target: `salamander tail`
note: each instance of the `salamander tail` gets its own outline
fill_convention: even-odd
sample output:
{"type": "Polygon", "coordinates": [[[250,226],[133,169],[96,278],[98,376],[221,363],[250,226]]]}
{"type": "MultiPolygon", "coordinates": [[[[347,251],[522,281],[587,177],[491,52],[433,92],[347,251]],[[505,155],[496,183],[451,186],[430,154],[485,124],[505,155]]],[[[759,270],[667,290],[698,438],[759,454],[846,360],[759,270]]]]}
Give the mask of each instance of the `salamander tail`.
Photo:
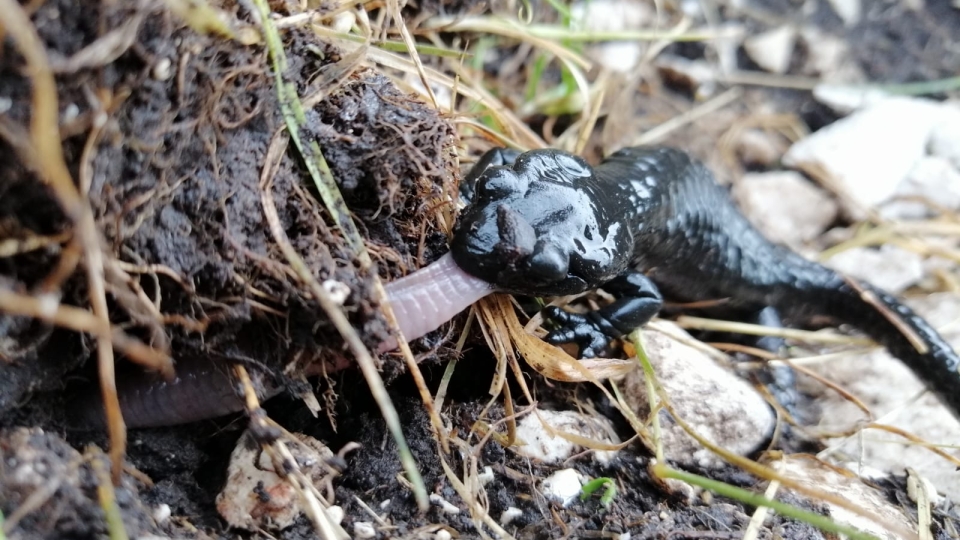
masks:
{"type": "Polygon", "coordinates": [[[908,366],[956,415],[960,416],[960,358],[951,346],[928,322],[892,295],[866,283],[846,280],[843,286],[822,292],[830,304],[825,311],[842,322],[853,326],[870,336],[908,366]]]}

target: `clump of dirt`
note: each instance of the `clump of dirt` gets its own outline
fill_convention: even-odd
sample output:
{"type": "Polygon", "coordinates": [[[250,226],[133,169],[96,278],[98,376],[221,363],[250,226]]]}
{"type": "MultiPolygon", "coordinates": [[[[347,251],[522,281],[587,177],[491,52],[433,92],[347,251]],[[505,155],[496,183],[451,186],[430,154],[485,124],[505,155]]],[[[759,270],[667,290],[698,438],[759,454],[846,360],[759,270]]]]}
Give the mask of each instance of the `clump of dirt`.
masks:
{"type": "Polygon", "coordinates": [[[38,429],[18,428],[0,432],[0,502],[7,519],[5,527],[21,533],[29,531],[29,538],[84,538],[105,537],[122,526],[127,531],[136,531],[140,534],[174,534],[180,538],[206,538],[200,531],[169,520],[163,528],[157,525],[157,516],[149,506],[141,501],[139,493],[149,487],[149,482],[130,474],[124,474],[119,486],[111,486],[107,456],[96,449],[90,449],[83,454],[68,445],[61,438],[38,429]]]}
{"type": "MultiPolygon", "coordinates": [[[[283,125],[265,52],[179,28],[180,22],[168,12],[117,7],[80,10],[68,3],[47,3],[35,14],[47,45],[67,56],[100,36],[80,20],[96,20],[104,28],[137,26],[135,44],[115,61],[63,75],[59,98],[63,111],[76,119],[65,144],[66,160],[88,195],[114,269],[106,271],[115,321],[154,345],[167,343],[180,356],[200,355],[283,367],[297,350],[337,349],[341,340],[322,312],[285,272],[263,216],[260,181],[268,144],[283,125]],[[110,107],[104,127],[93,125],[99,108],[110,107]],[[156,75],[160,63],[175,71],[164,78],[156,75]],[[101,101],[89,99],[95,89],[101,101]]],[[[372,232],[371,247],[383,278],[409,271],[436,254],[446,232],[438,230],[429,205],[456,176],[453,130],[425,105],[396,90],[384,76],[360,68],[310,112],[332,170],[360,222],[372,232]]],[[[302,164],[291,154],[272,177],[273,194],[284,230],[318,280],[336,280],[351,289],[345,308],[368,342],[373,344],[387,332],[371,295],[373,275],[358,270],[361,265],[312,193],[302,164]]],[[[0,413],[13,407],[29,390],[59,385],[62,375],[87,360],[93,344],[75,337],[77,354],[60,354],[50,371],[36,371],[36,360],[50,358],[55,335],[49,328],[26,319],[4,320],[5,375],[0,413]]],[[[8,138],[2,144],[0,221],[24,239],[70,231],[54,199],[38,178],[22,167],[8,138]]],[[[2,259],[2,277],[21,294],[38,290],[70,245],[64,241],[2,259]]],[[[30,82],[21,72],[22,61],[13,48],[0,65],[5,95],[15,100],[10,121],[26,127],[30,108],[30,82]]],[[[310,76],[341,58],[334,48],[298,57],[290,73],[309,89],[310,76]]],[[[86,306],[86,289],[76,274],[61,287],[64,303],[86,306]]],[[[287,34],[291,50],[307,50],[304,35],[294,29],[287,34]]]]}
{"type": "MultiPolygon", "coordinates": [[[[171,353],[174,358],[240,362],[271,373],[282,383],[298,376],[283,369],[296,358],[303,363],[339,353],[343,342],[315,301],[304,292],[285,264],[265,219],[262,181],[268,148],[284,127],[268,56],[261,45],[246,46],[219,36],[199,34],[158,4],[102,4],[86,6],[52,0],[39,6],[32,17],[43,43],[54,59],[65,163],[93,210],[102,245],[111,321],[129,335],[171,353]],[[90,57],[82,52],[105,47],[120,35],[132,37],[112,55],[90,57]]],[[[302,30],[290,29],[284,35],[286,50],[296,51],[285,74],[304,96],[322,89],[327,96],[306,112],[312,132],[367,239],[376,272],[383,278],[397,277],[439,257],[447,235],[435,218],[440,194],[452,191],[457,175],[454,130],[434,109],[398,90],[381,74],[355,65],[333,88],[313,88],[317,74],[352,61],[302,30]]],[[[0,258],[0,288],[24,296],[54,295],[62,305],[88,309],[88,291],[74,231],[51,190],[24,158],[30,127],[33,86],[19,50],[8,39],[0,56],[0,95],[11,102],[0,129],[0,231],[16,253],[0,258]]],[[[284,233],[319,281],[333,280],[348,288],[343,310],[368,346],[380,342],[389,332],[374,295],[374,277],[343,238],[335,220],[320,202],[298,153],[288,150],[276,170],[266,173],[284,233]]],[[[0,325],[0,426],[64,426],[56,413],[65,381],[84,377],[97,346],[92,338],[27,318],[3,316],[0,325]]],[[[19,525],[42,536],[68,534],[59,524],[24,521],[19,525]]],[[[8,516],[23,500],[8,497],[0,486],[0,509],[8,516]]],[[[76,383],[79,392],[97,393],[95,383],[76,383]]],[[[403,366],[388,361],[385,378],[400,372],[403,366]]],[[[152,444],[132,444],[133,460],[152,444]]],[[[198,434],[182,431],[176,449],[198,434]]],[[[127,532],[155,530],[130,524],[127,532]]],[[[50,505],[82,505],[78,499],[50,505]]],[[[6,441],[20,441],[12,430],[6,441]]]]}

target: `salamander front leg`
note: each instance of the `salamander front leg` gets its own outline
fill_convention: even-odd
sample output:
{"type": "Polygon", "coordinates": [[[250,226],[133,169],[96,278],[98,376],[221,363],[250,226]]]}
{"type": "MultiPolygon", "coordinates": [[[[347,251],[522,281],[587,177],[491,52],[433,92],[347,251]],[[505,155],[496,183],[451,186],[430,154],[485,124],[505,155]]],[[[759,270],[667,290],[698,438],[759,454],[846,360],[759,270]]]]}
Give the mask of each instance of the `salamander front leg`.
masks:
{"type": "Polygon", "coordinates": [[[545,317],[558,324],[559,328],[552,331],[545,338],[550,344],[576,343],[580,348],[580,357],[587,358],[605,356],[612,352],[611,343],[645,324],[660,311],[663,301],[659,289],[644,275],[637,272],[630,272],[619,276],[601,287],[618,298],[615,302],[603,308],[583,314],[567,312],[555,306],[548,307],[544,312],[545,317]]]}

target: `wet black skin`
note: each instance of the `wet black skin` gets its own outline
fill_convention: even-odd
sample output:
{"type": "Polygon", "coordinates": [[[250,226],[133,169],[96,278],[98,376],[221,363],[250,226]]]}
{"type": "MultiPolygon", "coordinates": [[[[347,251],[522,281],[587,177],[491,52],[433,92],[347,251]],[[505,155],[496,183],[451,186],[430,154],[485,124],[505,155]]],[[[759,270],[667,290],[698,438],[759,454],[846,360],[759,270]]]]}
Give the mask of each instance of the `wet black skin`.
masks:
{"type": "Polygon", "coordinates": [[[559,326],[546,337],[551,343],[577,343],[584,358],[609,353],[612,341],[649,321],[663,305],[659,290],[686,301],[727,299],[730,307],[758,314],[770,306],[792,321],[824,316],[862,330],[903,361],[960,417],[960,358],[927,322],[890,295],[866,283],[855,282],[764,238],[740,213],[707,168],[680,150],[658,147],[620,149],[594,168],[579,158],[558,150],[538,150],[521,154],[500,148],[485,155],[465,180],[462,193],[469,201],[457,224],[451,250],[455,261],[466,271],[494,284],[502,291],[521,295],[560,296],[601,288],[619,298],[612,304],[582,316],[551,307],[545,314],[559,326]],[[914,333],[925,351],[919,351],[900,329],[914,333]]]}

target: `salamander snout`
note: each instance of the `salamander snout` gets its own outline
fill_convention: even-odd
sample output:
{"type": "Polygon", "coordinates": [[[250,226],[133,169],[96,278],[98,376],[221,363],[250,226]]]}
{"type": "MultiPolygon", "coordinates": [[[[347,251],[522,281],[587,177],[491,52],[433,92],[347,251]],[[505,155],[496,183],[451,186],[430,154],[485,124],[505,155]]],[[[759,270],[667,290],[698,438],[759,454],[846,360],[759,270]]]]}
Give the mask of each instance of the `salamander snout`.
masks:
{"type": "Polygon", "coordinates": [[[497,227],[500,240],[494,247],[498,256],[507,266],[523,271],[531,276],[550,282],[559,281],[567,277],[569,266],[569,256],[556,246],[543,239],[538,239],[535,229],[523,215],[504,203],[497,206],[497,227]]]}
{"type": "Polygon", "coordinates": [[[452,244],[452,253],[456,264],[471,274],[496,285],[498,289],[510,292],[529,292],[541,290],[554,290],[557,284],[570,279],[570,255],[543,233],[538,231],[528,217],[513,206],[509,200],[497,203],[468,207],[459,221],[452,244]]]}

